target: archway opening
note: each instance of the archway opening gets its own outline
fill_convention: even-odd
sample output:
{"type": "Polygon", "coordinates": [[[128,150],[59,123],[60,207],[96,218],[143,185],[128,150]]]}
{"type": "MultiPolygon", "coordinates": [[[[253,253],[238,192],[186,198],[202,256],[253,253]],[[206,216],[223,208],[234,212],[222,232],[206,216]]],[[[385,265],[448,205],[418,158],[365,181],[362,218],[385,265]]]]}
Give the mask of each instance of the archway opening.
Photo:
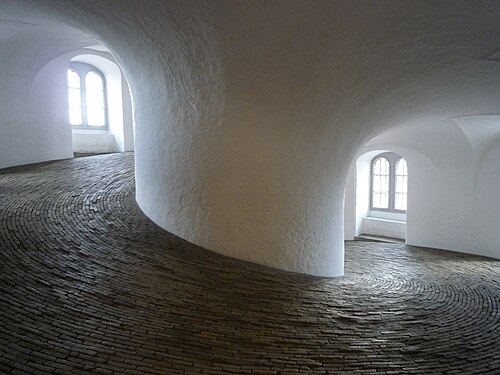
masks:
{"type": "MultiPolygon", "coordinates": [[[[128,84],[120,67],[109,50],[90,34],[35,10],[28,12],[19,4],[20,14],[14,8],[4,13],[6,19],[0,23],[2,49],[9,58],[0,63],[0,78],[6,89],[2,94],[2,110],[0,146],[0,168],[33,163],[70,158],[74,156],[74,152],[91,153],[130,151],[134,149],[134,138],[131,97],[128,84]],[[101,93],[107,108],[103,107],[99,117],[95,107],[92,113],[98,117],[92,119],[86,111],[86,124],[92,124],[84,129],[81,122],[70,118],[69,96],[83,86],[79,80],[78,89],[68,83],[68,70],[73,64],[88,64],[101,80],[101,93]]],[[[98,103],[94,100],[98,95],[98,89],[86,94],[88,107],[98,103]]]]}
{"type": "Polygon", "coordinates": [[[408,167],[406,159],[400,154],[386,150],[372,150],[359,156],[353,164],[350,170],[346,187],[345,206],[345,240],[352,240],[356,238],[363,239],[376,239],[390,241],[406,241],[408,182],[408,167]]]}
{"type": "Polygon", "coordinates": [[[71,53],[71,55],[76,54],[71,58],[68,70],[68,116],[72,129],[72,145],[74,154],[91,154],[132,151],[134,147],[134,138],[130,89],[122,71],[109,51],[103,46],[98,44],[71,53]],[[98,87],[94,89],[86,84],[87,78],[91,75],[100,78],[98,87]],[[76,73],[79,80],[77,96],[70,93],[75,90],[72,86],[69,78],[76,73]],[[76,121],[72,120],[76,116],[76,121]]]}

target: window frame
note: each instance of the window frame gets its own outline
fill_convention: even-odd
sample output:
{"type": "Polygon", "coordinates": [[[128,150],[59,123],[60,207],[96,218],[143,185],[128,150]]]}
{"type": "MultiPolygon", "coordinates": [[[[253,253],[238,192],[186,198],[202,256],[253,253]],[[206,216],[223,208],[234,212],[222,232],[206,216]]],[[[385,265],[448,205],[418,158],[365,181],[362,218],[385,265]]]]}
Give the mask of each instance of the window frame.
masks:
{"type": "Polygon", "coordinates": [[[398,189],[398,177],[402,177],[404,181],[404,187],[403,191],[405,195],[405,205],[407,209],[408,187],[408,164],[406,160],[402,157],[401,157],[394,162],[394,211],[401,211],[406,212],[406,210],[396,209],[397,202],[397,198],[398,194],[402,194],[402,192],[398,192],[397,187],[398,189]],[[404,167],[405,173],[398,175],[398,165],[404,161],[404,167]]]}
{"type": "Polygon", "coordinates": [[[374,208],[374,198],[375,194],[374,189],[375,176],[387,178],[387,188],[388,186],[387,195],[387,208],[381,207],[376,207],[377,210],[386,210],[390,208],[390,187],[391,179],[390,181],[391,168],[391,164],[388,158],[384,156],[378,156],[373,158],[371,162],[371,185],[370,183],[371,188],[370,192],[371,196],[370,201],[370,208],[374,208]],[[379,161],[385,165],[387,165],[387,174],[375,174],[375,167],[379,161]]]}
{"type": "Polygon", "coordinates": [[[401,160],[405,160],[407,169],[407,177],[406,182],[408,185],[408,164],[406,160],[402,156],[392,152],[385,152],[379,154],[372,158],[370,165],[370,210],[374,211],[391,213],[406,214],[407,210],[401,210],[395,208],[396,187],[396,167],[397,163],[401,160]],[[381,158],[385,158],[389,163],[389,175],[388,208],[381,208],[373,206],[373,198],[374,166],[376,161],[381,158]]]}
{"type": "MultiPolygon", "coordinates": [[[[72,61],[66,71],[73,70],[78,74],[80,81],[80,96],[82,125],[74,125],[70,123],[72,129],[99,130],[108,130],[109,126],[107,95],[107,86],[104,74],[95,66],[85,63],[72,61]],[[91,72],[95,73],[102,79],[103,89],[104,117],[104,125],[88,125],[86,91],[87,93],[86,80],[87,74],[91,72]]],[[[68,103],[68,122],[69,120],[69,101],[68,103]]],[[[67,88],[69,93],[69,82],[67,88]]]]}

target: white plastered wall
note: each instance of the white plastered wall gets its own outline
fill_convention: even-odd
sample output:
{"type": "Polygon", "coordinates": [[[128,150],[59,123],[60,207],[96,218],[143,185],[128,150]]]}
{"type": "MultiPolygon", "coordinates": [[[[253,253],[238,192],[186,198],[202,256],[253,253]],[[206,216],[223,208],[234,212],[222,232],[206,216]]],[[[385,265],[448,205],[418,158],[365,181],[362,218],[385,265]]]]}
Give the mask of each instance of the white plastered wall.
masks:
{"type": "MultiPolygon", "coordinates": [[[[343,209],[345,185],[351,160],[366,141],[390,129],[434,124],[444,119],[473,114],[496,113],[500,99],[500,64],[484,59],[498,47],[500,10],[495,2],[479,0],[451,8],[446,2],[338,1],[253,1],[249,2],[180,0],[150,2],[130,0],[117,7],[115,2],[96,0],[6,0],[0,4],[3,14],[25,14],[37,11],[37,19],[52,19],[90,31],[112,50],[129,81],[134,102],[137,202],[146,214],[161,227],[205,248],[230,256],[287,270],[325,276],[337,276],[343,274],[343,209]],[[13,12],[24,5],[21,12],[13,12]]],[[[465,188],[463,181],[449,174],[450,181],[456,180],[465,188]]]]}
{"type": "Polygon", "coordinates": [[[128,86],[120,70],[109,53],[78,48],[82,45],[95,43],[94,39],[82,32],[76,33],[70,28],[61,26],[60,30],[51,26],[33,26],[11,22],[4,26],[0,20],[0,50],[2,57],[0,61],[0,141],[0,168],[19,165],[73,157],[73,152],[95,152],[128,151],[133,150],[133,129],[131,100],[128,86]],[[110,132],[77,132],[72,135],[72,129],[68,121],[67,72],[70,60],[78,54],[77,60],[97,65],[109,79],[110,123],[110,132]]]}
{"type": "Polygon", "coordinates": [[[4,41],[0,46],[0,96],[0,168],[57,159],[71,158],[73,156],[71,144],[71,130],[67,123],[67,116],[59,109],[67,107],[67,90],[66,63],[63,58],[57,58],[47,61],[40,54],[39,47],[31,49],[29,45],[24,47],[16,46],[13,40],[4,41]],[[36,57],[41,61],[35,64],[36,57]]]}

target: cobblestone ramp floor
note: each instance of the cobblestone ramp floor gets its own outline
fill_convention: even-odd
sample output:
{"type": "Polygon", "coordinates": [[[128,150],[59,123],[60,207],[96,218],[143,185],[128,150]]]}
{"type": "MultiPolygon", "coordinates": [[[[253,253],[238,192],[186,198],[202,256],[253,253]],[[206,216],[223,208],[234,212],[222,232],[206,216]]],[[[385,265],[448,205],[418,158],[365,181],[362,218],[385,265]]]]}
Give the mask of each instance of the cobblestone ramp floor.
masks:
{"type": "Polygon", "coordinates": [[[500,374],[500,262],[489,259],[394,244],[356,242],[346,244],[346,277],[323,279],[282,272],[223,257],[196,247],[158,228],[141,213],[134,200],[133,154],[115,154],[0,170],[0,373],[13,374],[189,374],[193,373],[290,374],[382,373],[405,374],[500,374]]]}

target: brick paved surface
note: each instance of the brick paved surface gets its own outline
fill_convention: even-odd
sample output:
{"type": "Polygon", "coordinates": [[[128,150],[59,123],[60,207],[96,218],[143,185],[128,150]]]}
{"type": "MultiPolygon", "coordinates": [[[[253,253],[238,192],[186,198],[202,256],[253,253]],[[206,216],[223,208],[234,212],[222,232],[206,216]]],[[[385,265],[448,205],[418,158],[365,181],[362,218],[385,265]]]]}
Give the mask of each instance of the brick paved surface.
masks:
{"type": "Polygon", "coordinates": [[[82,374],[189,374],[193,373],[294,374],[356,373],[419,374],[500,374],[500,262],[483,258],[383,243],[348,243],[346,251],[346,277],[334,279],[322,279],[278,271],[226,258],[203,250],[159,229],[142,214],[134,202],[133,154],[115,154],[0,170],[0,373],[25,374],[82,374]]]}

